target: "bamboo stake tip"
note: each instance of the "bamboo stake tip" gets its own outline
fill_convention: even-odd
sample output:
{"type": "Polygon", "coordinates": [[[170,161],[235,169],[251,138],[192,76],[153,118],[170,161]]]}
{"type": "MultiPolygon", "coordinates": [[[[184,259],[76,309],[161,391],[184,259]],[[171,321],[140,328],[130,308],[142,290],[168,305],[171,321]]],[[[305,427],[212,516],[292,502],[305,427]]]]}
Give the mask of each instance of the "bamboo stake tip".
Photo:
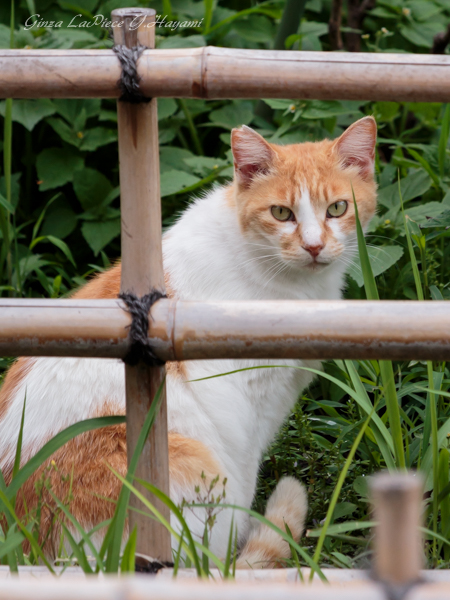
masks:
{"type": "Polygon", "coordinates": [[[415,492],[423,489],[424,481],[422,475],[416,472],[396,472],[398,473],[381,472],[370,478],[370,488],[373,493],[379,495],[415,492]]]}
{"type": "Polygon", "coordinates": [[[115,9],[111,12],[112,18],[141,17],[152,17],[156,16],[156,10],[151,8],[144,8],[140,7],[130,8],[124,7],[126,8],[121,8],[115,9]]]}

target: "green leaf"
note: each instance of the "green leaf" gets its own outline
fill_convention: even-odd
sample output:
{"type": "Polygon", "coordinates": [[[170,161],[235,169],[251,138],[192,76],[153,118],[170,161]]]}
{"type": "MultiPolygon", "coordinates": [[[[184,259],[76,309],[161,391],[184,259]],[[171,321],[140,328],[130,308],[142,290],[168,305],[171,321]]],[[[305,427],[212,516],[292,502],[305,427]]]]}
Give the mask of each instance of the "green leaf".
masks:
{"type": "Polygon", "coordinates": [[[269,99],[268,99],[264,99],[263,101],[274,110],[286,110],[292,106],[293,104],[295,108],[295,102],[292,100],[269,99]]]}
{"type": "Polygon", "coordinates": [[[161,197],[169,196],[195,184],[200,181],[199,178],[184,171],[176,170],[170,170],[161,174],[161,179],[160,183],[161,187],[161,197]]]}
{"type": "Polygon", "coordinates": [[[199,47],[206,46],[205,38],[201,35],[182,36],[177,34],[168,36],[162,39],[158,46],[159,49],[184,48],[195,48],[199,47]]]}
{"type": "Polygon", "coordinates": [[[12,214],[14,214],[15,210],[15,207],[10,203],[0,194],[0,205],[2,205],[6,210],[12,214]]]}
{"type": "Polygon", "coordinates": [[[102,127],[96,127],[83,132],[83,137],[82,137],[80,146],[80,150],[85,151],[93,151],[100,147],[117,141],[117,132],[113,130],[102,127]]]}
{"type": "Polygon", "coordinates": [[[235,21],[233,28],[238,34],[242,38],[251,42],[260,43],[270,42],[273,40],[275,33],[273,24],[268,18],[262,15],[250,15],[245,18],[235,21]]]}
{"type": "Polygon", "coordinates": [[[113,189],[113,187],[108,179],[103,174],[96,170],[91,168],[85,168],[75,172],[73,178],[73,185],[75,193],[83,208],[87,211],[101,204],[113,189]]]}
{"type": "Polygon", "coordinates": [[[416,222],[421,224],[429,222],[430,218],[438,217],[440,215],[445,211],[447,207],[443,204],[439,202],[428,202],[430,203],[421,204],[405,210],[406,215],[412,220],[416,222]]]}
{"type": "Polygon", "coordinates": [[[35,239],[30,246],[30,250],[37,244],[42,241],[47,241],[51,243],[61,250],[71,263],[76,267],[76,265],[71,252],[69,248],[66,243],[54,236],[49,235],[47,236],[42,236],[35,239]]]}
{"type": "Polygon", "coordinates": [[[253,120],[253,104],[249,101],[233,101],[232,103],[228,104],[221,108],[213,111],[208,115],[210,119],[215,125],[231,130],[232,128],[239,127],[244,124],[247,125],[253,120]]]}
{"type": "Polygon", "coordinates": [[[333,517],[336,520],[343,517],[353,514],[357,508],[357,505],[353,503],[349,502],[341,502],[336,505],[336,506],[333,517]]]}
{"type": "Polygon", "coordinates": [[[96,257],[102,249],[114,239],[120,235],[120,218],[116,219],[114,219],[103,221],[85,221],[81,228],[83,236],[93,251],[96,257]]]}
{"type": "Polygon", "coordinates": [[[171,116],[176,112],[177,112],[178,108],[176,101],[172,98],[158,98],[157,102],[158,104],[158,120],[162,120],[171,116]]]}
{"type": "Polygon", "coordinates": [[[227,166],[229,163],[225,160],[217,158],[212,157],[200,156],[195,156],[195,157],[183,159],[183,162],[194,172],[201,176],[205,176],[212,171],[221,167],[227,166]]]}
{"type": "Polygon", "coordinates": [[[77,153],[68,148],[47,148],[37,156],[36,165],[38,177],[40,181],[40,191],[52,189],[73,181],[74,173],[83,167],[83,158],[77,153]]]}
{"type": "MultiPolygon", "coordinates": [[[[25,127],[28,131],[32,131],[37,123],[46,117],[55,113],[55,108],[51,100],[47,99],[36,99],[32,100],[14,100],[12,107],[12,120],[19,123],[25,127]]],[[[0,114],[4,117],[5,115],[5,101],[0,102],[0,114]]]]}
{"type": "Polygon", "coordinates": [[[52,101],[57,113],[64,117],[69,124],[73,124],[83,109],[85,111],[86,119],[100,114],[101,106],[101,99],[55,99],[52,101]]]}
{"type": "Polygon", "coordinates": [[[443,10],[431,1],[427,0],[409,0],[407,6],[411,9],[412,15],[415,20],[421,21],[430,19],[432,17],[439,15],[443,10]]]}
{"type": "Polygon", "coordinates": [[[306,119],[326,119],[335,116],[348,113],[348,108],[343,106],[339,101],[311,101],[301,114],[301,118],[306,119]]]}
{"type": "Polygon", "coordinates": [[[439,177],[436,174],[428,161],[420,153],[413,149],[414,148],[409,147],[408,150],[409,154],[422,166],[431,178],[437,187],[441,186],[440,185],[439,177]]]}
{"type": "Polygon", "coordinates": [[[50,206],[46,213],[42,226],[41,235],[53,235],[59,239],[63,239],[72,233],[76,228],[78,221],[77,215],[72,209],[67,199],[63,197],[50,206]]]}
{"type": "Polygon", "coordinates": [[[438,23],[430,21],[426,23],[415,23],[411,21],[408,24],[401,26],[399,30],[401,35],[413,44],[422,48],[431,48],[433,44],[433,39],[436,34],[440,33],[442,29],[442,25],[438,23]]]}
{"type": "Polygon", "coordinates": [[[78,148],[81,144],[82,138],[78,131],[74,130],[73,126],[68,125],[63,119],[59,118],[50,118],[46,121],[53,129],[62,140],[78,148]]]}
{"type": "Polygon", "coordinates": [[[183,148],[179,148],[174,146],[162,146],[160,149],[160,164],[161,172],[173,170],[184,170],[190,172],[193,170],[184,162],[184,159],[195,158],[201,158],[196,156],[191,152],[183,148]]]}
{"type": "Polygon", "coordinates": [[[356,477],[353,483],[353,488],[357,494],[363,498],[368,498],[369,494],[368,483],[368,478],[363,476],[359,476],[357,477],[356,477]]]}
{"type": "Polygon", "coordinates": [[[435,285],[431,285],[429,288],[430,294],[432,300],[441,301],[445,300],[440,290],[435,285]]]}
{"type": "Polygon", "coordinates": [[[431,219],[427,220],[422,224],[421,223],[421,228],[435,228],[433,227],[439,228],[446,227],[444,228],[450,227],[450,209],[445,210],[439,215],[431,219]]]}
{"type": "MultiPolygon", "coordinates": [[[[19,202],[20,190],[20,181],[22,173],[18,172],[11,175],[11,203],[14,208],[16,208],[19,202]]],[[[6,200],[7,196],[5,178],[3,175],[0,179],[0,193],[6,200]]]]}
{"type": "Polygon", "coordinates": [[[328,34],[328,24],[323,22],[319,22],[304,20],[300,26],[300,33],[304,36],[315,36],[320,37],[324,35],[328,34]]]}
{"type": "MultiPolygon", "coordinates": [[[[368,247],[367,251],[373,273],[375,277],[386,271],[400,259],[404,252],[402,247],[398,245],[387,245],[389,246],[373,247],[368,247]]],[[[353,265],[349,268],[347,272],[357,283],[361,288],[364,284],[364,280],[361,268],[361,264],[359,256],[355,256],[353,260],[357,266],[353,265]]]]}
{"type": "Polygon", "coordinates": [[[377,121],[389,122],[393,121],[399,112],[400,105],[396,102],[377,102],[374,108],[376,115],[377,121]]]}
{"type": "MultiPolygon", "coordinates": [[[[419,169],[401,180],[401,187],[403,202],[405,203],[424,194],[431,186],[432,181],[428,174],[423,169],[419,169]]],[[[398,183],[396,182],[378,191],[378,202],[389,209],[396,207],[400,208],[400,200],[399,196],[398,183]]]]}

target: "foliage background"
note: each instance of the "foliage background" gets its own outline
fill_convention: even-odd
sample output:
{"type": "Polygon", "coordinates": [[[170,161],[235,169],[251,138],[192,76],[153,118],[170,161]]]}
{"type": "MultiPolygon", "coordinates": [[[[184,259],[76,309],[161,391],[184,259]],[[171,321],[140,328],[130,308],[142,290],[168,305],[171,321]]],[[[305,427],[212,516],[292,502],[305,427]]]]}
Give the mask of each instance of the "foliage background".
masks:
{"type": "MultiPolygon", "coordinates": [[[[448,148],[448,116],[440,103],[421,103],[279,100],[218,101],[159,99],[161,186],[164,227],[169,225],[196,194],[231,177],[230,129],[246,123],[275,143],[292,143],[338,136],[356,119],[373,113],[380,129],[376,162],[379,187],[379,210],[368,231],[369,251],[381,298],[416,299],[417,294],[410,257],[407,251],[397,183],[397,172],[402,180],[402,192],[426,298],[437,300],[450,298],[449,246],[446,242],[450,220],[450,179],[448,148]]],[[[46,100],[12,100],[12,173],[10,194],[4,177],[8,170],[8,154],[3,152],[5,170],[0,178],[0,216],[6,224],[0,231],[0,296],[60,297],[82,283],[93,273],[106,267],[120,256],[120,214],[115,100],[46,100]]],[[[174,30],[168,26],[157,28],[157,47],[166,48],[212,45],[241,48],[272,48],[281,29],[283,11],[290,11],[295,30],[281,37],[281,47],[307,51],[336,49],[336,40],[329,30],[332,0],[314,0],[294,2],[241,0],[198,1],[190,0],[15,0],[14,43],[15,48],[111,48],[110,31],[94,24],[95,14],[108,18],[114,8],[139,5],[153,8],[168,21],[199,21],[201,26],[174,30]],[[44,27],[42,21],[62,22],[62,27],[44,27]],[[27,31],[23,25],[29,18],[36,23],[27,31]]],[[[264,457],[256,506],[260,509],[277,480],[284,473],[294,474],[307,484],[311,506],[308,525],[314,528],[324,518],[336,481],[360,425],[360,408],[344,391],[331,382],[320,378],[303,396],[274,445],[264,457]]],[[[351,10],[363,2],[344,3],[340,28],[343,52],[354,47],[355,35],[361,51],[430,53],[435,36],[445,31],[450,19],[450,0],[378,0],[367,4],[356,30],[351,10]]],[[[427,395],[412,389],[412,383],[426,385],[426,364],[420,363],[396,365],[409,465],[417,466],[430,432],[427,423],[427,395]]],[[[367,436],[351,465],[333,520],[367,519],[366,475],[386,464],[367,436]]],[[[367,538],[343,534],[325,542],[327,561],[340,566],[363,565],[367,554],[367,538]]],[[[345,295],[350,298],[365,298],[361,271],[357,259],[350,269],[345,295]]],[[[11,47],[9,2],[0,4],[0,48],[11,47]]],[[[375,394],[379,383],[364,375],[364,365],[356,365],[368,394],[375,394]]],[[[447,423],[449,409],[447,399],[439,399],[439,425],[447,423]]],[[[442,374],[439,385],[446,391],[450,381],[445,364],[435,368],[442,374]]],[[[345,380],[344,371],[331,361],[325,371],[345,380]]],[[[2,122],[8,105],[2,100],[0,110],[2,122]]],[[[0,366],[6,367],[10,360],[0,359],[0,366]]]]}

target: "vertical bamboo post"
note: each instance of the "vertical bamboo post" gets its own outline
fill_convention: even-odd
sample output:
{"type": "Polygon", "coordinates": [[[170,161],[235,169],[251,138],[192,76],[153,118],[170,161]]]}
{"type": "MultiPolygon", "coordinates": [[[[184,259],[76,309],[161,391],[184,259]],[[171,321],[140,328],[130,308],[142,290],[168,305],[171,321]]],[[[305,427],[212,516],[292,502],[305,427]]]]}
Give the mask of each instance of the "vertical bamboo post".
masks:
{"type": "Polygon", "coordinates": [[[372,478],[371,493],[375,518],[378,522],[375,532],[373,569],[375,578],[389,585],[405,587],[419,580],[422,563],[422,540],[419,528],[421,524],[421,506],[423,490],[423,481],[419,474],[407,473],[397,473],[393,474],[381,473],[372,478]]]}
{"type": "MultiPolygon", "coordinates": [[[[118,118],[119,154],[121,191],[121,220],[122,266],[121,291],[134,293],[141,296],[155,289],[165,292],[162,258],[158,128],[157,111],[157,99],[147,103],[134,104],[118,101],[118,118]]],[[[145,417],[165,374],[165,367],[148,367],[139,363],[136,367],[125,366],[126,390],[127,442],[128,459],[132,454],[145,417]]],[[[165,493],[169,493],[167,410],[164,390],[162,406],[144,448],[137,470],[137,476],[152,483],[165,493]]],[[[125,8],[112,11],[115,44],[133,47],[139,45],[155,48],[155,9],[125,8]]],[[[130,511],[129,518],[130,531],[137,525],[137,552],[165,562],[171,560],[170,536],[166,529],[156,521],[130,511]]],[[[169,516],[168,508],[145,490],[141,490],[168,520],[169,516]]],[[[132,494],[130,502],[132,507],[144,508],[132,494]]]]}

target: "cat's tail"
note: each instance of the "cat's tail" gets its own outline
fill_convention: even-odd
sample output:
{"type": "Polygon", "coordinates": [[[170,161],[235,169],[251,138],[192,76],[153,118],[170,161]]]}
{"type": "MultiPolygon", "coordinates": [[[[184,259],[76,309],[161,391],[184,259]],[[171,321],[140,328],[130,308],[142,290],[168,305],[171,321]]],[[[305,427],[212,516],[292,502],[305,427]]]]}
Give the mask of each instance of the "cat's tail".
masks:
{"type": "MultiPolygon", "coordinates": [[[[305,489],[300,482],[291,477],[286,477],[280,480],[275,490],[269,499],[266,510],[265,517],[284,532],[287,525],[295,541],[298,542],[304,529],[304,525],[307,512],[307,498],[305,489]]],[[[283,559],[291,558],[291,551],[287,542],[276,532],[266,525],[259,523],[252,531],[236,562],[236,568],[242,569],[249,568],[271,568],[283,566],[283,559]]]]}

